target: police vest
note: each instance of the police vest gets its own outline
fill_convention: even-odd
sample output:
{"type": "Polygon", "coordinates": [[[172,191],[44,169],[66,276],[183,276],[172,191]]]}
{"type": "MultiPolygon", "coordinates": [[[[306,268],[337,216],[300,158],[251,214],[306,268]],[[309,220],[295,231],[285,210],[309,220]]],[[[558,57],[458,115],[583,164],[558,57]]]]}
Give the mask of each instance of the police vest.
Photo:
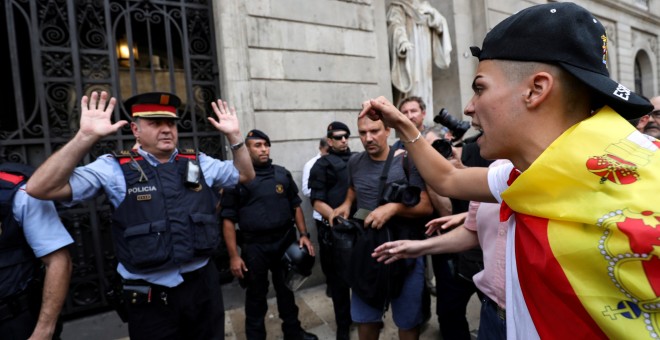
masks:
{"type": "Polygon", "coordinates": [[[113,223],[112,231],[117,259],[132,273],[147,273],[179,266],[197,258],[207,257],[218,245],[220,238],[220,229],[215,213],[217,197],[205,182],[201,167],[199,171],[199,185],[185,184],[188,162],[198,162],[194,153],[179,153],[174,162],[159,164],[155,167],[151,165],[138,154],[133,151],[115,155],[121,166],[126,182],[126,196],[115,210],[112,217],[113,223]]]}
{"type": "Polygon", "coordinates": [[[23,232],[13,214],[13,200],[17,191],[33,173],[34,169],[26,165],[11,163],[1,163],[0,168],[0,277],[0,300],[21,291],[34,276],[40,264],[26,240],[23,232]]]}
{"type": "Polygon", "coordinates": [[[237,187],[239,199],[237,208],[238,214],[238,220],[241,231],[250,232],[266,231],[280,229],[293,226],[294,209],[291,205],[291,198],[289,195],[292,179],[286,169],[277,165],[273,165],[265,169],[255,168],[256,177],[247,184],[239,184],[237,187]]]}

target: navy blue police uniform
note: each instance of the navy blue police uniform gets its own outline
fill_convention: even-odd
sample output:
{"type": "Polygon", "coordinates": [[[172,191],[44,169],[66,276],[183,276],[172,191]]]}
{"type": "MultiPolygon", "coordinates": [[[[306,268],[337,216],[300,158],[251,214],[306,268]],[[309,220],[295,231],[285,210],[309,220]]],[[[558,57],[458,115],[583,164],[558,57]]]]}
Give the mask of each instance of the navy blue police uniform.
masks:
{"type": "MultiPolygon", "coordinates": [[[[94,197],[104,190],[114,209],[112,219],[112,232],[118,264],[117,269],[122,281],[122,307],[129,325],[130,339],[188,338],[195,339],[224,339],[224,306],[217,268],[209,262],[211,254],[220,242],[220,230],[216,213],[217,189],[231,187],[238,183],[239,174],[232,162],[218,160],[192,150],[175,150],[167,162],[162,163],[142,148],[101,156],[95,162],[75,169],[69,182],[72,190],[72,201],[67,204],[75,204],[94,197]]],[[[129,98],[124,105],[136,119],[177,119],[176,110],[181,102],[177,96],[167,93],[146,93],[129,98]]]]}
{"type": "MultiPolygon", "coordinates": [[[[26,165],[14,163],[1,163],[0,168],[0,330],[1,337],[8,339],[27,339],[34,331],[40,313],[43,285],[43,270],[39,258],[74,242],[61,222],[52,202],[36,200],[25,193],[23,188],[34,169],[26,165]],[[48,229],[44,230],[45,225],[48,229]]],[[[58,320],[53,338],[58,340],[62,329],[61,320],[58,320]]]]}
{"type": "MultiPolygon", "coordinates": [[[[276,295],[279,314],[282,321],[282,329],[285,339],[305,339],[311,334],[303,332],[297,315],[299,310],[295,302],[294,293],[285,285],[285,269],[281,261],[286,248],[297,239],[294,226],[295,210],[303,202],[298,195],[298,188],[289,171],[282,167],[274,164],[269,160],[267,164],[260,166],[254,164],[255,178],[248,183],[241,183],[234,188],[223,191],[221,201],[221,217],[238,223],[237,237],[240,241],[241,256],[248,270],[239,282],[246,290],[245,310],[246,320],[246,339],[266,339],[265,318],[267,310],[267,295],[269,286],[268,275],[270,270],[276,295]]],[[[253,138],[265,140],[270,146],[270,140],[266,134],[258,130],[251,130],[245,140],[253,138]]]]}
{"type": "MultiPolygon", "coordinates": [[[[333,239],[328,220],[320,221],[316,220],[319,244],[321,267],[330,290],[337,326],[337,339],[347,339],[349,335],[349,327],[352,322],[350,314],[350,285],[338,273],[339,269],[334,257],[333,239]]],[[[308,185],[311,190],[310,201],[320,200],[334,209],[344,202],[348,188],[348,171],[347,164],[349,159],[354,153],[348,149],[344,152],[338,152],[330,148],[329,153],[317,160],[311,170],[308,185]]],[[[350,130],[346,125],[340,122],[332,122],[327,129],[327,136],[331,137],[334,131],[344,131],[350,135],[350,130]]]]}

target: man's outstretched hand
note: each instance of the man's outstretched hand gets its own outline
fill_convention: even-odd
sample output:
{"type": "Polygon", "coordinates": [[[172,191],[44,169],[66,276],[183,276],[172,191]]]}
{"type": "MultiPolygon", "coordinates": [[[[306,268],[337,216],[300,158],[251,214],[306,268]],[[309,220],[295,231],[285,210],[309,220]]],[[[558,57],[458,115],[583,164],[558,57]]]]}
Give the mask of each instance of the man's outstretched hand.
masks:
{"type": "Polygon", "coordinates": [[[81,109],[80,128],[79,133],[86,139],[95,141],[109,135],[116,133],[122,127],[129,122],[125,120],[121,120],[113,124],[111,118],[117,100],[113,97],[108,100],[109,94],[103,90],[100,94],[97,92],[92,92],[91,97],[83,96],[81,100],[81,109]]]}
{"type": "Polygon", "coordinates": [[[240,127],[236,113],[235,107],[229,107],[228,103],[218,98],[217,103],[213,102],[211,103],[213,110],[217,116],[217,120],[212,117],[208,117],[209,122],[219,131],[226,135],[229,139],[229,136],[236,135],[240,138],[240,127]]]}
{"type": "Polygon", "coordinates": [[[362,103],[362,110],[359,115],[359,119],[366,115],[369,118],[373,120],[382,120],[387,127],[396,127],[402,117],[407,119],[386,97],[381,96],[377,98],[368,100],[362,103]]]}

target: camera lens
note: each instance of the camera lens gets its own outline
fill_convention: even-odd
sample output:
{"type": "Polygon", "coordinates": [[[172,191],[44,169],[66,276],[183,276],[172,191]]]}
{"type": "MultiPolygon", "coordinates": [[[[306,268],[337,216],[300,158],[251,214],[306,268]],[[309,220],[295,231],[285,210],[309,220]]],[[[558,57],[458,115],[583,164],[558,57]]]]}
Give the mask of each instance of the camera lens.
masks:
{"type": "Polygon", "coordinates": [[[448,111],[443,107],[435,118],[434,116],[434,122],[441,125],[445,126],[450,129],[454,137],[452,138],[455,140],[460,140],[465,133],[470,127],[470,123],[467,121],[460,121],[448,113],[448,111]]]}
{"type": "Polygon", "coordinates": [[[453,154],[452,146],[450,142],[444,139],[437,139],[431,143],[431,146],[443,156],[447,159],[451,158],[453,154]]]}

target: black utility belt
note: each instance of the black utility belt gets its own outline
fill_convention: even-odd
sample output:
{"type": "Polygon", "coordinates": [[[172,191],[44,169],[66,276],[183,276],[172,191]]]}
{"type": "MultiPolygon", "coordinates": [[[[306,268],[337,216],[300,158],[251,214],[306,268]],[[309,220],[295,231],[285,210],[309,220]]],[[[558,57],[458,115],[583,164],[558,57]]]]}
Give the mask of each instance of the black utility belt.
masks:
{"type": "Polygon", "coordinates": [[[269,229],[261,231],[240,231],[242,239],[244,243],[268,243],[278,241],[284,238],[287,234],[289,232],[293,230],[293,226],[286,226],[288,227],[269,229]]]}
{"type": "Polygon", "coordinates": [[[168,305],[168,293],[172,288],[151,284],[146,281],[141,280],[127,280],[122,286],[123,299],[130,304],[141,305],[139,304],[154,303],[160,303],[164,305],[168,305]]]}
{"type": "Polygon", "coordinates": [[[10,320],[14,318],[29,308],[29,301],[27,292],[24,291],[18,294],[3,300],[0,304],[0,321],[10,320]]]}
{"type": "MultiPolygon", "coordinates": [[[[168,304],[168,294],[170,294],[181,286],[169,287],[151,283],[145,280],[136,280],[122,279],[122,292],[124,300],[131,304],[160,303],[166,305],[168,304]]],[[[200,277],[208,264],[194,271],[180,274],[183,278],[184,282],[188,282],[200,277]]]]}

